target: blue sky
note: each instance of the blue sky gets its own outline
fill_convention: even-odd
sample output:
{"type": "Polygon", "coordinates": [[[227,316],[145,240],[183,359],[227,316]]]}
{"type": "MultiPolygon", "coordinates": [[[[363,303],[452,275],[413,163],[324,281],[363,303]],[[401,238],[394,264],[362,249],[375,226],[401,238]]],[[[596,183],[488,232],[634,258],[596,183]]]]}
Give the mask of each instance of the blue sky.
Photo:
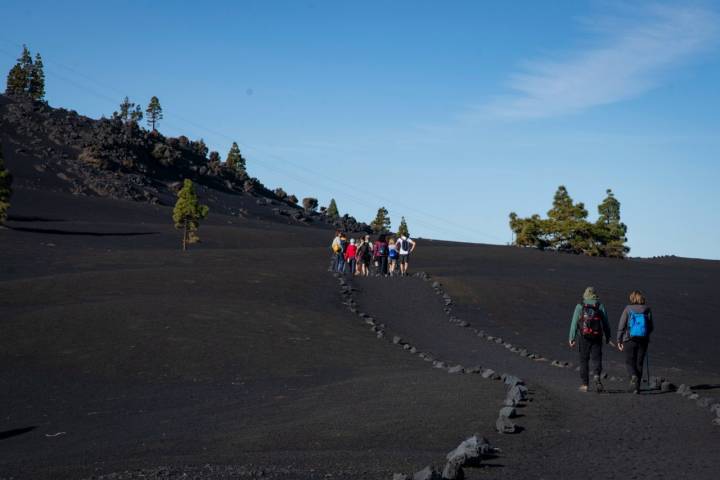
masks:
{"type": "Polygon", "coordinates": [[[0,4],[0,70],[8,71],[24,43],[44,56],[49,104],[73,109],[90,116],[109,115],[125,95],[144,104],[155,94],[164,106],[163,134],[201,138],[224,156],[233,140],[239,142],[251,173],[270,187],[281,186],[298,197],[315,196],[325,205],[334,196],[341,210],[369,222],[380,205],[387,207],[395,227],[404,214],[414,236],[496,243],[509,242],[508,212],[546,214],[557,186],[564,183],[575,200],[584,202],[594,217],[607,188],[612,188],[621,202],[632,256],[673,255],[720,259],[720,164],[720,4],[705,2],[666,3],[578,2],[430,2],[214,1],[36,2],[6,1],[0,4]]]}

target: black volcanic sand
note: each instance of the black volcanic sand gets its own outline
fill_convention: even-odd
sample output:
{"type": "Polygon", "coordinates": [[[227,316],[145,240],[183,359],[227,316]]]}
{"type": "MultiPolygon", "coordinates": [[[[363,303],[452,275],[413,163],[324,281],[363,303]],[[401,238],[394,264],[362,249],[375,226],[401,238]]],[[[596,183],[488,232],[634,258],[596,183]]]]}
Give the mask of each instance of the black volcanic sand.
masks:
{"type": "MultiPolygon", "coordinates": [[[[486,468],[465,470],[469,478],[717,478],[720,467],[720,428],[711,424],[713,414],[678,395],[653,392],[635,396],[618,392],[626,382],[605,382],[613,394],[580,394],[576,372],[521,357],[477,337],[471,329],[451,325],[429,283],[416,278],[366,278],[353,281],[361,309],[387,325],[387,338],[380,340],[343,306],[337,282],[327,271],[329,231],[212,214],[200,231],[204,242],[183,255],[166,207],[19,190],[8,229],[0,231],[0,320],[0,387],[4,391],[0,406],[0,478],[138,478],[137,469],[154,478],[180,477],[183,470],[204,478],[252,477],[277,478],[391,478],[393,472],[413,472],[432,462],[440,466],[446,452],[477,431],[503,450],[486,468]],[[521,434],[502,436],[492,430],[505,391],[500,383],[473,375],[451,375],[388,342],[398,334],[421,350],[469,367],[479,365],[518,375],[527,381],[533,400],[520,410],[521,434]]],[[[548,357],[577,362],[565,345],[571,309],[586,283],[597,286],[615,323],[628,289],[639,287],[648,292],[659,328],[651,346],[651,368],[675,382],[709,387],[697,392],[718,397],[720,362],[716,346],[720,330],[712,317],[719,304],[712,290],[719,280],[720,263],[678,259],[614,261],[499,247],[420,241],[412,267],[430,272],[455,300],[454,314],[489,333],[548,357]]],[[[625,375],[620,354],[606,350],[611,375],[625,375]]]]}
{"type": "Polygon", "coordinates": [[[52,196],[54,203],[31,203],[36,192],[20,192],[16,199],[29,207],[13,209],[12,230],[0,231],[3,260],[0,270],[0,315],[2,319],[0,385],[2,392],[0,477],[35,478],[75,478],[163,465],[178,468],[211,464],[228,465],[231,473],[265,470],[267,477],[298,478],[384,478],[399,470],[415,470],[443,458],[444,454],[473,432],[488,432],[505,391],[499,384],[428,368],[427,363],[375,338],[368,328],[343,308],[337,282],[327,271],[327,231],[259,222],[241,222],[229,217],[210,218],[201,231],[205,242],[185,255],[178,250],[178,235],[168,223],[169,209],[117,201],[52,196]]]}

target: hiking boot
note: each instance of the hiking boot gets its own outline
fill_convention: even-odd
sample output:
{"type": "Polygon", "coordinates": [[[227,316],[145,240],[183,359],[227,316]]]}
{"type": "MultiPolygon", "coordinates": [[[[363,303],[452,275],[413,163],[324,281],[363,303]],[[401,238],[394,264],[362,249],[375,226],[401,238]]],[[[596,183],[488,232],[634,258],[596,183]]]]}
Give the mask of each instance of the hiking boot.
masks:
{"type": "Polygon", "coordinates": [[[639,384],[638,377],[633,375],[631,378],[629,387],[628,391],[629,393],[638,394],[639,392],[639,384]]]}
{"type": "Polygon", "coordinates": [[[579,391],[584,393],[588,392],[588,385],[584,385],[584,384],[579,387],[579,391]]]}
{"type": "Polygon", "coordinates": [[[593,378],[595,386],[596,391],[597,393],[601,393],[604,391],[604,387],[602,383],[599,375],[595,375],[593,378]]]}

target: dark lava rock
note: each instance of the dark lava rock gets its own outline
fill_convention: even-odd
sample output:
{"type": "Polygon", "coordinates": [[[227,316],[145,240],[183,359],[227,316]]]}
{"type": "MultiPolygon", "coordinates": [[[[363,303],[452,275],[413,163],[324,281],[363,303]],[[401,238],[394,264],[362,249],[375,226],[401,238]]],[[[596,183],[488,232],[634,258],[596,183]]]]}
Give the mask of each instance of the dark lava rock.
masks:
{"type": "Polygon", "coordinates": [[[462,459],[461,465],[467,466],[470,465],[477,466],[480,462],[482,454],[487,453],[492,448],[487,440],[483,437],[480,437],[476,434],[465,440],[455,449],[447,454],[446,459],[450,462],[462,459]]]}
{"type": "Polygon", "coordinates": [[[707,408],[712,404],[713,400],[712,398],[708,397],[703,397],[697,400],[697,405],[702,408],[707,408]]]}
{"type": "Polygon", "coordinates": [[[511,399],[518,403],[527,399],[527,388],[523,385],[514,385],[508,392],[506,398],[511,399]]]}
{"type": "Polygon", "coordinates": [[[491,369],[488,368],[483,371],[481,375],[484,378],[491,378],[494,374],[495,376],[495,371],[491,369]]]}
{"type": "Polygon", "coordinates": [[[428,466],[423,469],[417,472],[413,475],[412,480],[442,480],[442,476],[437,471],[434,467],[428,466]]]}
{"type": "Polygon", "coordinates": [[[676,393],[682,396],[688,396],[693,393],[692,392],[688,385],[682,384],[677,388],[676,393]]]}
{"type": "Polygon", "coordinates": [[[444,469],[443,467],[442,478],[444,480],[460,480],[465,478],[463,469],[462,464],[457,461],[450,461],[446,463],[444,469]]]}
{"type": "Polygon", "coordinates": [[[498,433],[505,434],[511,434],[517,432],[517,426],[508,418],[500,415],[496,421],[496,429],[498,433]]]}
{"type": "Polygon", "coordinates": [[[512,375],[506,375],[503,379],[505,384],[511,387],[515,386],[516,385],[524,385],[524,381],[519,378],[519,377],[512,375]]]}
{"type": "Polygon", "coordinates": [[[661,385],[661,391],[666,392],[670,392],[674,390],[676,388],[675,385],[668,381],[664,381],[661,385]]]}
{"type": "Polygon", "coordinates": [[[411,480],[411,477],[408,475],[400,473],[396,473],[394,474],[393,475],[392,480],[411,480]]]}
{"type": "Polygon", "coordinates": [[[660,389],[663,381],[664,380],[662,377],[652,376],[649,379],[648,384],[649,388],[654,389],[660,389]]]}
{"type": "Polygon", "coordinates": [[[512,418],[516,417],[517,413],[515,408],[513,407],[507,406],[500,409],[499,414],[501,416],[507,417],[508,418],[512,418]]]}

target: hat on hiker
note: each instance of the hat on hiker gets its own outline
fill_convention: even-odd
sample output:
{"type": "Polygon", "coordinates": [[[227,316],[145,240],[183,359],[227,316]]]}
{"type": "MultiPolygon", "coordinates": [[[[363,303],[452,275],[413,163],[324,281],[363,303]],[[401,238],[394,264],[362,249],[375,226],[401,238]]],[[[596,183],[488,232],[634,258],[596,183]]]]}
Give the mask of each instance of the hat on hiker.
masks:
{"type": "Polygon", "coordinates": [[[350,238],[350,243],[353,244],[355,244],[355,240],[353,237],[351,240],[350,238]]]}
{"type": "Polygon", "coordinates": [[[594,287],[590,286],[588,286],[585,290],[583,296],[583,298],[597,300],[599,297],[594,287]]]}

